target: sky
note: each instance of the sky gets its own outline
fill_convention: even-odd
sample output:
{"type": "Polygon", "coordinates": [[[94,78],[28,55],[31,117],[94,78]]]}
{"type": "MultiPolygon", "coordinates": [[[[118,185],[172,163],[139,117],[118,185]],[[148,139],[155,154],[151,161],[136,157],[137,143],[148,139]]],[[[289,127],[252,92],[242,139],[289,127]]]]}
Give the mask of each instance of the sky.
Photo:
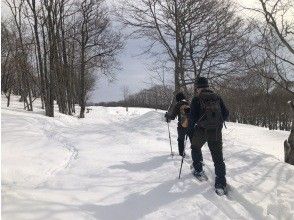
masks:
{"type": "MultiPolygon", "coordinates": [[[[150,77],[152,73],[148,70],[147,65],[151,63],[143,56],[139,56],[143,49],[147,44],[146,40],[129,39],[126,43],[125,47],[118,57],[119,63],[120,61],[121,69],[115,72],[115,80],[111,82],[106,78],[101,78],[97,79],[96,84],[94,90],[90,93],[88,102],[90,102],[115,101],[121,100],[123,98],[123,94],[122,87],[127,86],[132,94],[133,93],[137,92],[143,88],[149,87],[150,77]]],[[[256,3],[258,3],[258,0],[233,0],[239,3],[246,7],[256,7],[256,3]]],[[[8,11],[4,4],[3,5],[3,0],[1,0],[1,17],[6,16],[8,11]]],[[[244,10],[239,13],[243,16],[248,16],[249,12],[244,10]]]]}
{"type": "Polygon", "coordinates": [[[115,72],[115,80],[111,82],[105,77],[100,79],[96,81],[96,85],[94,90],[91,94],[89,101],[91,102],[112,101],[117,101],[122,99],[123,95],[122,87],[127,86],[131,93],[137,92],[142,88],[148,87],[146,83],[149,77],[150,71],[148,71],[146,60],[145,61],[146,56],[140,55],[140,52],[142,52],[144,46],[146,46],[146,42],[143,40],[129,39],[126,43],[125,47],[118,57],[118,62],[119,60],[121,66],[120,70],[115,72]]]}
{"type": "MultiPolygon", "coordinates": [[[[137,92],[143,88],[151,86],[145,83],[150,81],[150,72],[147,67],[148,63],[144,57],[140,56],[141,57],[135,56],[142,52],[142,48],[147,45],[145,40],[138,40],[130,39],[127,43],[119,58],[122,68],[121,70],[116,72],[116,80],[110,83],[105,79],[101,79],[96,82],[95,90],[91,94],[89,101],[93,102],[110,101],[117,101],[123,98],[122,86],[128,86],[131,93],[137,92]]],[[[235,0],[236,3],[241,5],[244,7],[256,7],[258,4],[258,0],[235,0]]],[[[249,11],[242,10],[240,13],[243,15],[248,16],[249,11]]]]}

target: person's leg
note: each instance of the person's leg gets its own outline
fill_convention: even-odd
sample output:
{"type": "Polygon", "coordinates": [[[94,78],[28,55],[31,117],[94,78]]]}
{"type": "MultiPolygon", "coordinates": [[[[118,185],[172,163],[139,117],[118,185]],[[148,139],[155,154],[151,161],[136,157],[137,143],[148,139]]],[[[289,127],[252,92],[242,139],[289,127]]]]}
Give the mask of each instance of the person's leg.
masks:
{"type": "Polygon", "coordinates": [[[203,159],[201,147],[205,144],[206,140],[204,131],[202,129],[196,128],[191,142],[191,155],[192,157],[194,170],[197,172],[199,172],[203,171],[203,159]]]}
{"type": "Polygon", "coordinates": [[[181,127],[177,127],[178,135],[178,140],[177,138],[178,143],[178,147],[179,155],[183,156],[184,150],[184,146],[186,131],[186,129],[181,127]]]}
{"type": "Polygon", "coordinates": [[[217,139],[212,140],[208,140],[208,145],[211,153],[212,159],[214,163],[216,179],[215,177],[215,186],[218,187],[226,186],[226,168],[223,157],[222,145],[222,141],[221,132],[220,130],[220,134],[217,135],[217,139]]]}

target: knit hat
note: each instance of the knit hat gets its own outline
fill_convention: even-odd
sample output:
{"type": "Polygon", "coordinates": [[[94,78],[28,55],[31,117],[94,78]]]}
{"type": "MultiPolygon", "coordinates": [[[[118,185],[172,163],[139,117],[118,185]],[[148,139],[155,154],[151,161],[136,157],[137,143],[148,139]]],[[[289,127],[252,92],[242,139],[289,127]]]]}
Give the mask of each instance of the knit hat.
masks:
{"type": "Polygon", "coordinates": [[[176,94],[176,101],[178,102],[185,99],[185,95],[182,93],[184,92],[180,92],[176,94]]]}
{"type": "Polygon", "coordinates": [[[203,77],[198,77],[196,80],[196,87],[199,88],[205,88],[209,87],[207,78],[203,77]]]}

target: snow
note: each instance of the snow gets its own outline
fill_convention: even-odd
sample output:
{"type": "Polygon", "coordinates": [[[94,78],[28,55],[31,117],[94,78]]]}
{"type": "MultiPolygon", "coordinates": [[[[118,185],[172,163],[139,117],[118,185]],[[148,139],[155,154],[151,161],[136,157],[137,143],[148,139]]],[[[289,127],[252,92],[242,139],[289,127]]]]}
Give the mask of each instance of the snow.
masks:
{"type": "MultiPolygon", "coordinates": [[[[85,119],[63,115],[57,112],[55,118],[45,117],[38,101],[36,101],[34,112],[25,112],[14,95],[10,108],[5,107],[5,98],[2,97],[2,215],[2,219],[149,219],[278,219],[287,220],[294,219],[294,167],[283,162],[283,141],[289,136],[287,131],[270,131],[264,128],[241,124],[227,123],[228,129],[223,130],[223,147],[227,171],[227,179],[230,190],[228,197],[219,197],[213,191],[214,177],[214,169],[207,145],[203,147],[205,170],[209,178],[208,182],[200,183],[191,176],[188,162],[183,164],[182,179],[177,179],[181,160],[178,156],[171,158],[166,124],[163,120],[163,111],[140,108],[129,108],[128,112],[123,108],[92,107],[85,119]]],[[[176,122],[170,124],[173,148],[175,152],[177,143],[176,122]]]]}

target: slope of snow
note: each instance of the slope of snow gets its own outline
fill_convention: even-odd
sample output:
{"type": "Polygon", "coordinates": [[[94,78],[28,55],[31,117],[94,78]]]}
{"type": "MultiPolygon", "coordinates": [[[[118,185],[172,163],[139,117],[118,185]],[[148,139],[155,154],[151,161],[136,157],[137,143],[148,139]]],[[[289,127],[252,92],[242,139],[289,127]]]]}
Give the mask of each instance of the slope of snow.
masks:
{"type": "MultiPolygon", "coordinates": [[[[274,131],[247,125],[228,123],[228,128],[223,131],[224,152],[227,169],[227,176],[231,191],[229,197],[219,197],[213,192],[214,176],[214,168],[207,145],[203,147],[205,168],[210,181],[203,183],[197,182],[190,173],[189,164],[185,162],[183,166],[182,178],[177,180],[180,163],[180,157],[171,158],[166,122],[163,121],[163,112],[139,108],[130,108],[128,113],[122,108],[90,107],[94,109],[87,114],[85,120],[57,113],[55,118],[44,117],[38,102],[33,113],[22,110],[22,105],[13,96],[12,106],[7,108],[3,99],[2,107],[2,219],[176,219],[294,219],[294,167],[283,163],[283,141],[288,137],[288,132],[274,131]]],[[[175,152],[177,143],[176,122],[171,122],[171,126],[173,148],[175,152]]]]}

